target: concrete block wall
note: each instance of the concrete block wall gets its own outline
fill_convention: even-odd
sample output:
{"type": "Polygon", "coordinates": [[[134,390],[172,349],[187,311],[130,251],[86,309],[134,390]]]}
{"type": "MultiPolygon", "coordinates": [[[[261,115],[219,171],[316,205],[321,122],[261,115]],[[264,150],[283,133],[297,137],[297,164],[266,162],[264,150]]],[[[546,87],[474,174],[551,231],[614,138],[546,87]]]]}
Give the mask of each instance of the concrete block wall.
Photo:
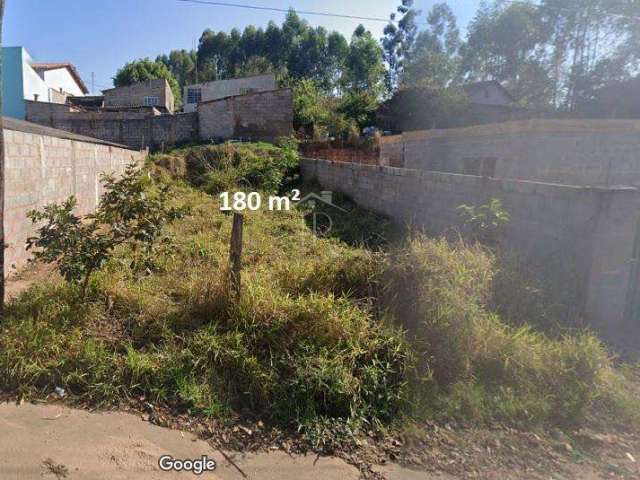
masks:
{"type": "Polygon", "coordinates": [[[287,136],[292,133],[293,115],[293,98],[291,89],[280,89],[264,92],[259,92],[200,103],[198,109],[200,138],[204,140],[211,139],[241,138],[248,139],[265,139],[270,140],[282,136],[287,136]]]}
{"type": "Polygon", "coordinates": [[[197,104],[187,104],[190,89],[199,89],[201,93],[201,102],[220,99],[232,96],[241,95],[248,92],[271,91],[277,89],[277,82],[274,74],[261,74],[253,76],[212,81],[189,85],[183,87],[183,91],[184,111],[195,111],[197,108],[197,104]]]}
{"type": "Polygon", "coordinates": [[[74,133],[125,145],[135,149],[139,149],[148,147],[157,148],[198,138],[198,113],[193,113],[170,115],[152,115],[147,112],[135,111],[97,111],[81,112],[68,106],[44,102],[26,101],[27,115],[28,121],[74,133]]]}
{"type": "Polygon", "coordinates": [[[196,112],[168,115],[156,115],[142,111],[80,111],[69,106],[43,102],[26,101],[26,117],[28,121],[74,133],[125,145],[135,149],[167,147],[180,142],[200,140],[253,139],[273,140],[278,137],[290,135],[293,131],[293,102],[291,89],[281,89],[272,91],[260,92],[201,103],[196,112]]]}
{"type": "Polygon", "coordinates": [[[402,168],[404,165],[404,145],[401,135],[390,136],[382,137],[380,141],[380,165],[398,167],[402,168]]]}
{"type": "Polygon", "coordinates": [[[144,98],[150,96],[158,97],[159,101],[159,107],[165,107],[169,113],[174,111],[174,97],[168,82],[164,79],[156,79],[137,83],[130,85],[103,90],[105,107],[136,107],[145,106],[144,102],[144,98]]]}
{"type": "Polygon", "coordinates": [[[307,159],[301,161],[304,180],[316,179],[325,189],[346,193],[361,205],[384,214],[397,222],[426,230],[435,235],[455,234],[462,227],[457,209],[460,204],[478,205],[487,203],[491,198],[499,198],[512,218],[504,232],[503,247],[516,251],[523,260],[543,268],[568,267],[570,262],[574,276],[566,279],[579,294],[580,308],[586,319],[608,336],[614,338],[637,323],[637,313],[628,312],[628,297],[637,294],[634,245],[640,210],[640,192],[634,188],[603,189],[491,178],[389,167],[380,167],[307,159]]]}
{"type": "Polygon", "coordinates": [[[121,173],[127,165],[133,161],[142,163],[145,152],[140,152],[105,144],[74,140],[45,134],[40,134],[4,128],[6,162],[5,223],[6,242],[8,246],[5,252],[5,276],[25,265],[30,255],[25,249],[25,240],[36,232],[26,214],[33,209],[40,209],[51,202],[60,202],[72,195],[76,196],[78,203],[78,212],[84,214],[91,212],[96,208],[102,189],[99,179],[101,173],[121,173]]]}
{"type": "Polygon", "coordinates": [[[630,120],[583,120],[537,119],[454,129],[407,132],[382,144],[382,157],[397,155],[397,148],[404,147],[403,165],[407,168],[455,173],[467,173],[475,162],[490,160],[495,167],[492,177],[566,184],[598,186],[640,185],[640,157],[637,153],[640,148],[640,121],[630,120]]]}

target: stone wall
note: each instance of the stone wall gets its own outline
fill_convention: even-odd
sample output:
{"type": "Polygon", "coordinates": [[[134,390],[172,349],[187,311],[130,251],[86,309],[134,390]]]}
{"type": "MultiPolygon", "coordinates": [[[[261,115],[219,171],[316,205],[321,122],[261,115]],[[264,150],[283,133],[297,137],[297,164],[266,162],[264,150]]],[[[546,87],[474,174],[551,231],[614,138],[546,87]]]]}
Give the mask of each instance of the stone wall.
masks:
{"type": "Polygon", "coordinates": [[[640,184],[640,122],[632,120],[543,120],[539,119],[454,129],[407,132],[382,143],[381,158],[397,158],[399,150],[403,151],[402,165],[407,168],[465,174],[484,174],[498,178],[507,178],[579,185],[607,186],[640,184]]]}
{"type": "Polygon", "coordinates": [[[287,136],[292,133],[293,115],[293,103],[292,92],[289,88],[263,92],[258,92],[200,103],[198,109],[200,138],[204,140],[233,138],[248,139],[262,139],[271,140],[281,136],[287,136]]]}
{"type": "Polygon", "coordinates": [[[5,231],[7,247],[5,255],[5,275],[26,264],[30,254],[25,250],[26,239],[36,231],[26,216],[28,211],[41,208],[49,203],[62,201],[74,194],[78,201],[78,213],[89,213],[95,209],[102,190],[99,180],[101,172],[120,173],[131,161],[142,162],[146,152],[133,151],[98,140],[86,138],[23,122],[4,118],[5,160],[5,231]]]}
{"type": "Polygon", "coordinates": [[[387,167],[373,166],[304,159],[302,163],[302,175],[305,180],[315,179],[326,189],[345,193],[361,205],[389,216],[398,223],[425,229],[433,234],[454,234],[462,227],[456,207],[462,204],[481,205],[493,198],[499,198],[512,218],[502,237],[503,247],[516,250],[523,262],[567,276],[558,279],[563,288],[576,290],[579,313],[610,338],[617,338],[631,330],[637,332],[639,299],[638,290],[638,275],[634,250],[638,221],[640,217],[640,192],[634,188],[603,189],[491,178],[387,167]]]}

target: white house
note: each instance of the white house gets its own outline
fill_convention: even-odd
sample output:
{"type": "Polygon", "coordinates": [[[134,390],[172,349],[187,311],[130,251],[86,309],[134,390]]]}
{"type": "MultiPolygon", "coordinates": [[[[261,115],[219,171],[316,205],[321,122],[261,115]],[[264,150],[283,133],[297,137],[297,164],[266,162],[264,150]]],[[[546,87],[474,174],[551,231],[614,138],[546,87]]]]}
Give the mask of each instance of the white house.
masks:
{"type": "Polygon", "coordinates": [[[31,100],[58,103],[65,103],[68,96],[82,96],[90,92],[73,64],[67,62],[47,63],[35,63],[24,47],[2,47],[3,115],[21,119],[25,119],[25,105],[24,100],[31,100]]]}

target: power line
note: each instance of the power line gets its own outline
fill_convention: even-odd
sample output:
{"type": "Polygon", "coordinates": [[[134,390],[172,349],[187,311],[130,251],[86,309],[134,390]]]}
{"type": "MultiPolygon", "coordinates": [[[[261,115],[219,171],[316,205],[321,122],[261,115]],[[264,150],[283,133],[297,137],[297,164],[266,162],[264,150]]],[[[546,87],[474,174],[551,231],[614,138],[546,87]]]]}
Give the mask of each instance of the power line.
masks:
{"type": "MultiPolygon", "coordinates": [[[[175,0],[180,2],[198,4],[248,9],[266,11],[271,11],[283,13],[288,13],[289,9],[273,7],[268,7],[252,5],[202,0],[175,0]]],[[[381,22],[388,23],[392,21],[388,18],[359,16],[355,15],[342,14],[327,12],[311,11],[295,10],[296,13],[303,15],[311,15],[327,17],[331,17],[381,22]]]]}

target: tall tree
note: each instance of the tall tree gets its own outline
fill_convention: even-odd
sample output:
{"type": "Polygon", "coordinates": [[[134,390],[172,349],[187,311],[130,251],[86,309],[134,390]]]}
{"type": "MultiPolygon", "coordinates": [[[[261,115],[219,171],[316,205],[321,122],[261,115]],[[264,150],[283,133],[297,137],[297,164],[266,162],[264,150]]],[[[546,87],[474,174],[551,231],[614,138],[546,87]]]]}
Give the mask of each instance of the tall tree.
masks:
{"type": "Polygon", "coordinates": [[[545,60],[548,50],[549,33],[542,20],[537,6],[524,3],[511,3],[498,1],[493,4],[484,4],[469,25],[467,41],[463,49],[463,73],[468,80],[496,80],[502,82],[525,104],[549,104],[552,99],[547,64],[545,60]]]}
{"type": "Polygon", "coordinates": [[[197,60],[196,51],[192,50],[172,50],[167,56],[166,54],[160,55],[156,58],[156,62],[161,62],[169,69],[181,87],[190,84],[195,83],[197,75],[196,70],[197,60]]]}
{"type": "Polygon", "coordinates": [[[350,42],[348,54],[341,82],[343,96],[340,110],[358,123],[359,126],[363,127],[372,122],[374,113],[380,101],[384,88],[384,79],[385,69],[382,59],[382,50],[378,42],[373,37],[361,24],[355,31],[350,42]]]}
{"type": "Polygon", "coordinates": [[[408,54],[412,50],[418,31],[416,19],[421,12],[413,8],[414,0],[402,0],[396,11],[390,15],[391,20],[384,30],[384,36],[381,40],[384,53],[384,59],[388,65],[387,82],[387,86],[390,91],[394,90],[397,86],[403,71],[408,54]]]}
{"type": "Polygon", "coordinates": [[[539,10],[542,21],[550,36],[549,44],[552,53],[550,61],[554,85],[554,101],[569,110],[575,110],[581,101],[581,97],[589,90],[590,78],[600,63],[600,75],[606,64],[613,68],[614,63],[601,63],[612,55],[620,41],[625,38],[623,25],[616,14],[623,10],[625,5],[636,3],[632,0],[543,0],[539,10]]]}
{"type": "Polygon", "coordinates": [[[400,82],[406,85],[417,85],[438,88],[443,88],[456,82],[458,75],[460,63],[460,50],[461,44],[460,33],[455,15],[447,3],[435,4],[427,16],[427,28],[418,34],[414,45],[408,56],[400,82]]]}

